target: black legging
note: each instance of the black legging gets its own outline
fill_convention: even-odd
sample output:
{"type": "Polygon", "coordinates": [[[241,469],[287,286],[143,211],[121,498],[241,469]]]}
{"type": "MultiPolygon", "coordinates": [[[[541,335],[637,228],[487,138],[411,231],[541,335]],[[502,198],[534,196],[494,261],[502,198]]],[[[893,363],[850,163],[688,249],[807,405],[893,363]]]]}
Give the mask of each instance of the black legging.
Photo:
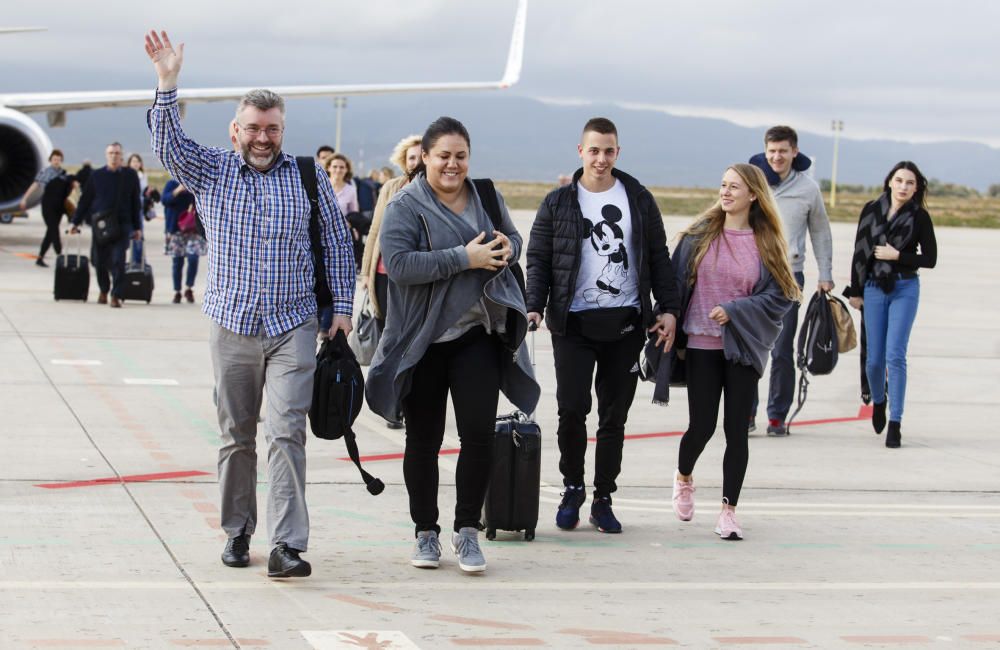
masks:
{"type": "Polygon", "coordinates": [[[403,410],[406,420],[406,442],[403,468],[411,515],[416,531],[433,530],[440,532],[437,503],[439,478],[438,457],[444,436],[449,389],[451,394],[461,449],[457,459],[454,531],[464,527],[478,527],[489,479],[492,444],[500,385],[500,343],[496,336],[486,334],[484,327],[478,326],[456,340],[431,345],[413,370],[411,391],[403,401],[403,410]]]}
{"type": "Polygon", "coordinates": [[[705,350],[688,348],[685,357],[689,414],[689,427],[680,441],[678,471],[684,475],[692,474],[697,461],[716,428],[721,396],[725,393],[724,418],[723,427],[726,439],[726,447],[723,463],[723,497],[732,507],[737,505],[748,464],[748,428],[755,387],[760,377],[754,368],[727,361],[722,350],[705,350]]]}
{"type": "Polygon", "coordinates": [[[389,282],[387,274],[376,273],[375,276],[374,288],[375,298],[380,309],[382,317],[376,320],[380,334],[384,330],[388,309],[388,299],[387,295],[389,282]]]}
{"type": "Polygon", "coordinates": [[[51,245],[58,256],[62,253],[62,247],[59,230],[59,226],[62,218],[62,212],[43,208],[42,213],[43,219],[46,226],[46,232],[40,247],[39,258],[44,257],[51,245]]]}

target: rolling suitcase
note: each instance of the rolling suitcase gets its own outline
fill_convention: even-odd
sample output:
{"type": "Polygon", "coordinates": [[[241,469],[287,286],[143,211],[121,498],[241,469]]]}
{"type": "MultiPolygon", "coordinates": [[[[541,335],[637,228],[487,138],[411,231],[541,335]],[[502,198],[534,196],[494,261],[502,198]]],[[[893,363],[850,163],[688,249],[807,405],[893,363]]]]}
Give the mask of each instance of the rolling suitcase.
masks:
{"type": "Polygon", "coordinates": [[[151,300],[154,287],[153,273],[150,265],[146,263],[145,252],[145,246],[140,260],[136,260],[133,251],[132,260],[127,266],[123,280],[123,300],[144,301],[148,304],[151,300]]]}
{"type": "MultiPolygon", "coordinates": [[[[486,537],[490,540],[495,539],[497,530],[524,531],[524,540],[529,541],[534,539],[538,517],[541,453],[541,430],[532,417],[517,411],[509,415],[497,417],[493,442],[490,483],[485,502],[486,537]]],[[[531,359],[534,366],[534,327],[531,333],[531,359]]]]}
{"type": "Polygon", "coordinates": [[[80,243],[81,235],[75,235],[70,238],[76,240],[76,254],[57,255],[54,277],[54,297],[55,301],[64,300],[78,300],[87,301],[88,297],[90,280],[88,256],[82,256],[80,243]]]}

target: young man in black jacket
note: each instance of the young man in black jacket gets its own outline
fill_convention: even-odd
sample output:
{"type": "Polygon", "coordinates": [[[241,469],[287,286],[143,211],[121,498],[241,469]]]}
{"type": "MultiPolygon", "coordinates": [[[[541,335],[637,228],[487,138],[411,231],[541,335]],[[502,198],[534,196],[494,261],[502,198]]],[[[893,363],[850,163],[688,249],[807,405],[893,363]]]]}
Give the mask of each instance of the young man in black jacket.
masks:
{"type": "Polygon", "coordinates": [[[638,354],[645,341],[645,331],[652,332],[667,350],[672,343],[680,306],[660,212],[651,193],[634,178],[613,168],[619,152],[617,127],[607,118],[592,118],[584,127],[578,150],[583,166],[573,176],[573,182],[550,193],[541,204],[533,224],[527,252],[527,304],[529,321],[539,324],[547,307],[546,322],[552,336],[556,372],[560,466],[565,489],[556,517],[557,527],[568,530],[577,527],[580,507],[585,503],[584,460],[587,443],[586,418],[591,409],[591,381],[596,389],[599,415],[591,521],[601,532],[619,533],[622,529],[611,508],[611,498],[621,466],[625,422],[636,390],[638,354]]]}

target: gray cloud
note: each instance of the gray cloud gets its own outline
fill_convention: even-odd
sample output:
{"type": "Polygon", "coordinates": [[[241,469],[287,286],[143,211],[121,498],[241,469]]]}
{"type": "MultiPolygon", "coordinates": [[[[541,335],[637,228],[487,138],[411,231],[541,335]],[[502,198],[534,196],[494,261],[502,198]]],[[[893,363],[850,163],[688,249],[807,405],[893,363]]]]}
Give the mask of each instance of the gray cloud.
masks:
{"type": "MultiPolygon", "coordinates": [[[[661,106],[693,114],[728,116],[744,124],[788,123],[825,133],[833,116],[846,122],[845,137],[881,137],[920,140],[959,138],[1000,145],[1000,125],[994,117],[1000,107],[1000,43],[993,32],[1000,21],[1000,3],[976,0],[948,4],[927,0],[894,3],[853,0],[821,4],[784,0],[693,2],[625,0],[609,3],[531,0],[524,73],[514,92],[530,96],[661,106]]],[[[248,0],[239,3],[180,0],[153,8],[138,2],[107,2],[102,5],[52,0],[43,4],[14,3],[4,8],[3,25],[47,25],[47,33],[0,36],[1,92],[144,87],[154,80],[141,48],[142,33],[150,27],[163,27],[188,44],[185,85],[222,85],[494,79],[502,70],[515,2],[476,3],[439,0],[352,3],[291,0],[279,3],[248,0]]]]}

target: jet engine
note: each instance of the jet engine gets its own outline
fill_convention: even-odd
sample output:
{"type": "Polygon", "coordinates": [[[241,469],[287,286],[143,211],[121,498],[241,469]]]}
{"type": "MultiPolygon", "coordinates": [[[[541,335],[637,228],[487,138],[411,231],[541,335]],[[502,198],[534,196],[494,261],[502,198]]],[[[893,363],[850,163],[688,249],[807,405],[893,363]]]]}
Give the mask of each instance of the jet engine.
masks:
{"type": "MultiPolygon", "coordinates": [[[[18,204],[37,174],[47,163],[48,157],[52,150],[51,140],[39,125],[27,115],[8,108],[0,107],[0,213],[18,211],[18,204]]],[[[29,206],[36,204],[40,198],[39,192],[29,206]]]]}

